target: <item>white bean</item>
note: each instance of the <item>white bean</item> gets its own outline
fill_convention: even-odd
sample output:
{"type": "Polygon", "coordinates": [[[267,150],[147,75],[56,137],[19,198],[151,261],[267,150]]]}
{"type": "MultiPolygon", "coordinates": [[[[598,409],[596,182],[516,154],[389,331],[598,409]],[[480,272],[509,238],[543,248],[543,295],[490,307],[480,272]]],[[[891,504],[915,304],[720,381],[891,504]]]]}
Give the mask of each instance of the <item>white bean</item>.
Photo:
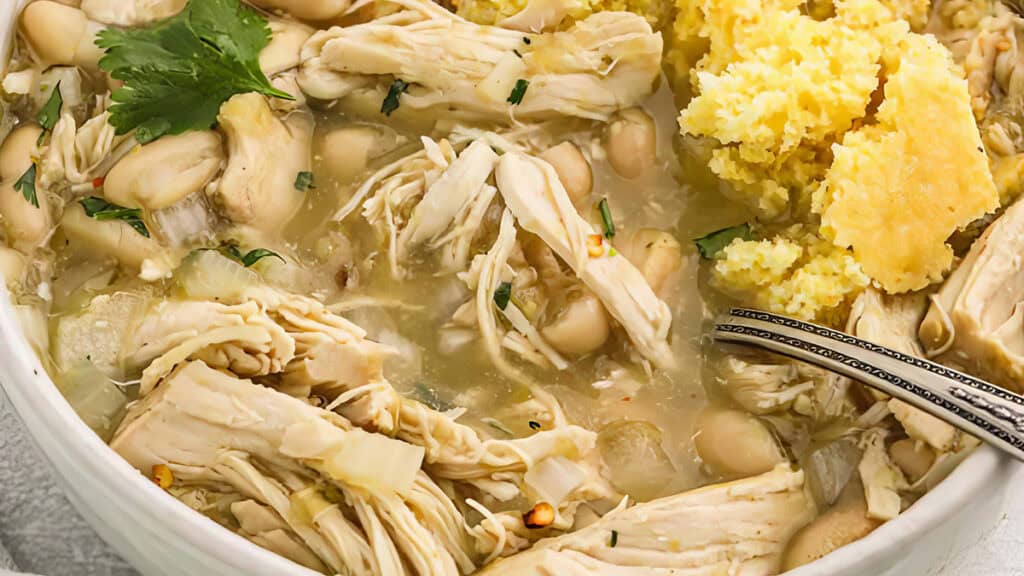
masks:
{"type": "Polygon", "coordinates": [[[740,410],[710,406],[704,410],[698,421],[698,432],[695,438],[695,447],[702,460],[718,473],[731,476],[751,476],[770,471],[778,464],[784,462],[786,458],[769,429],[756,417],[740,410]]]}
{"type": "Polygon", "coordinates": [[[882,523],[867,517],[867,507],[863,494],[863,488],[859,480],[855,479],[848,483],[835,505],[797,533],[791,540],[783,556],[782,563],[782,571],[788,571],[816,560],[841,547],[864,537],[882,523]]]}
{"type": "Polygon", "coordinates": [[[36,150],[36,143],[42,131],[40,127],[34,124],[27,124],[18,127],[10,133],[0,146],[0,182],[12,181],[20,178],[31,165],[32,161],[31,157],[36,150]]]}
{"type": "Polygon", "coordinates": [[[621,176],[628,179],[638,178],[655,164],[657,152],[656,128],[653,119],[640,108],[630,108],[620,112],[616,118],[608,125],[605,141],[605,146],[608,160],[614,170],[621,176]]]}
{"type": "Polygon", "coordinates": [[[4,278],[9,289],[13,290],[17,290],[22,284],[27,266],[26,258],[16,250],[0,245],[0,275],[4,278]]]}
{"type": "Polygon", "coordinates": [[[220,136],[214,131],[195,131],[177,135],[167,136],[145,145],[121,159],[109,172],[104,183],[104,196],[111,202],[128,207],[140,207],[154,211],[166,208],[202,189],[217,175],[226,159],[220,136]]]}
{"type": "Polygon", "coordinates": [[[909,438],[895,441],[889,448],[889,455],[892,460],[905,474],[909,482],[914,483],[925,475],[935,462],[936,456],[935,452],[927,445],[909,438]]]}
{"type": "Polygon", "coordinates": [[[575,300],[571,301],[554,321],[541,330],[542,336],[559,352],[572,355],[589,353],[601,347],[610,335],[610,327],[607,313],[598,298],[589,292],[575,300]]]}
{"type": "Polygon", "coordinates": [[[300,61],[300,54],[302,47],[312,34],[314,29],[294,21],[276,18],[270,18],[269,25],[272,34],[270,42],[264,47],[259,56],[260,67],[268,77],[299,66],[300,61]]]}
{"type": "Polygon", "coordinates": [[[41,244],[47,237],[53,226],[49,210],[41,191],[37,191],[40,207],[36,207],[25,198],[22,192],[14,189],[15,180],[10,180],[0,184],[0,216],[2,216],[9,244],[20,251],[28,253],[41,244]]]}
{"type": "Polygon", "coordinates": [[[617,247],[641,272],[654,292],[663,299],[670,290],[682,264],[682,251],[679,243],[671,234],[655,229],[646,228],[638,230],[617,247]]]}
{"type": "Polygon", "coordinates": [[[319,153],[323,170],[341,183],[353,182],[361,175],[365,173],[371,161],[394,148],[397,144],[394,133],[385,133],[371,126],[353,125],[334,129],[324,135],[320,143],[319,153]]]}
{"type": "Polygon", "coordinates": [[[558,174],[560,180],[574,204],[579,202],[591,193],[593,185],[593,177],[590,165],[577,146],[570,142],[566,141],[545,151],[540,157],[551,165],[558,174]]]}
{"type": "Polygon", "coordinates": [[[104,26],[89,20],[83,12],[79,9],[49,0],[40,0],[30,3],[24,10],[21,17],[21,30],[32,49],[44,65],[78,65],[95,71],[103,51],[94,44],[95,36],[104,26]]]}
{"type": "Polygon", "coordinates": [[[325,20],[341,16],[351,4],[350,0],[251,0],[251,3],[261,8],[282,10],[297,18],[308,20],[325,20]]]}
{"type": "Polygon", "coordinates": [[[100,257],[113,257],[126,267],[141,268],[146,259],[155,259],[162,251],[161,246],[154,240],[141,235],[127,223],[116,220],[97,220],[88,216],[82,207],[76,202],[67,207],[61,220],[61,228],[70,242],[100,257]]]}

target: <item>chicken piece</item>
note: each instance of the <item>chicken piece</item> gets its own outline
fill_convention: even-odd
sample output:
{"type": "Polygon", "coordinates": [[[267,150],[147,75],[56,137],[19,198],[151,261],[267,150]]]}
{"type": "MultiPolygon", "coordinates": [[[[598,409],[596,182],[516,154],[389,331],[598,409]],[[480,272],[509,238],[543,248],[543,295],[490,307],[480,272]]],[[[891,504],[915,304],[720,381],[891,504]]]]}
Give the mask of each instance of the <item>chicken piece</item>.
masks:
{"type": "Polygon", "coordinates": [[[859,481],[855,480],[848,483],[835,505],[830,508],[794,536],[788,546],[783,561],[782,570],[788,571],[818,559],[841,547],[865,537],[882,523],[868,516],[862,487],[859,481]]]}
{"type": "Polygon", "coordinates": [[[1016,392],[1024,392],[1024,339],[1021,332],[1024,327],[1024,272],[1019,265],[1020,254],[1024,248],[1024,203],[1018,202],[1007,209],[972,246],[968,254],[934,297],[919,330],[919,337],[928,356],[963,367],[1016,392]]]}
{"type": "Polygon", "coordinates": [[[166,136],[143,146],[118,161],[106,176],[103,187],[104,196],[110,201],[118,205],[155,211],[167,208],[204,188],[219,172],[225,159],[225,155],[220,137],[215,131],[191,131],[183,134],[166,136]]]}
{"type": "Polygon", "coordinates": [[[424,149],[385,167],[368,180],[339,212],[336,219],[343,219],[362,202],[363,215],[375,229],[379,238],[387,244],[392,275],[397,278],[409,276],[414,253],[419,249],[428,254],[437,254],[442,272],[459,272],[466,268],[471,245],[481,226],[485,213],[496,193],[496,189],[486,183],[499,156],[483,141],[475,141],[458,155],[447,141],[436,142],[423,137],[424,149]],[[373,195],[363,202],[372,190],[373,195]]]}
{"type": "Polygon", "coordinates": [[[791,536],[814,518],[816,507],[804,488],[804,474],[785,465],[759,476],[724,484],[710,486],[612,512],[582,530],[556,538],[541,541],[528,551],[499,561],[483,569],[480,576],[540,576],[578,574],[598,574],[620,576],[707,576],[727,573],[754,576],[767,576],[778,572],[785,547],[791,536]]]}
{"type": "Polygon", "coordinates": [[[46,188],[61,185],[65,180],[73,184],[81,184],[92,183],[96,177],[103,176],[115,162],[130,151],[135,145],[134,137],[130,135],[117,135],[115,129],[109,122],[109,112],[102,111],[78,127],[70,112],[63,112],[53,130],[49,145],[41,156],[39,182],[46,188]]]}
{"type": "Polygon", "coordinates": [[[123,376],[120,358],[122,342],[148,304],[148,299],[137,293],[119,292],[112,294],[103,294],[93,297],[84,309],[77,313],[58,316],[54,325],[52,354],[58,368],[64,372],[88,362],[110,376],[119,378],[123,376]]]}
{"type": "Polygon", "coordinates": [[[441,490],[420,470],[424,449],[352,427],[345,419],[301,401],[209,368],[200,361],[184,364],[130,410],[110,446],[135,467],[146,472],[158,463],[170,466],[176,482],[226,485],[270,507],[333,572],[364,574],[417,574],[458,575],[456,561],[445,545],[466,546],[456,550],[471,570],[474,556],[464,521],[441,490]],[[340,491],[341,497],[329,498],[310,475],[340,491]],[[366,464],[371,458],[389,470],[366,464]],[[450,538],[452,530],[461,531],[462,538],[450,538]],[[449,534],[443,543],[435,531],[449,534]]]}
{"type": "MultiPolygon", "coordinates": [[[[302,47],[312,34],[314,30],[308,26],[295,21],[281,18],[269,18],[269,26],[271,33],[271,40],[260,53],[259,58],[260,68],[268,78],[299,66],[301,62],[300,54],[302,47]]],[[[295,96],[295,92],[288,92],[295,96]]]]}
{"type": "Polygon", "coordinates": [[[295,17],[306,20],[327,20],[344,15],[350,6],[350,0],[253,0],[252,4],[261,8],[272,10],[282,10],[295,17]]]}
{"type": "MultiPolygon", "coordinates": [[[[918,327],[925,313],[926,299],[923,294],[901,295],[893,296],[885,295],[873,288],[869,288],[857,298],[852,307],[849,325],[849,331],[856,336],[873,343],[885,346],[911,356],[924,357],[924,353],[917,336],[918,327]]],[[[889,399],[888,403],[889,409],[911,438],[925,442],[939,452],[951,451],[955,446],[960,433],[954,427],[933,416],[898,399],[889,399]]],[[[871,389],[876,399],[883,400],[888,397],[871,389]]]]}
{"type": "Polygon", "coordinates": [[[499,190],[521,228],[538,236],[573,269],[577,276],[601,301],[607,310],[624,328],[641,355],[660,367],[670,367],[675,363],[667,340],[672,318],[668,305],[657,297],[640,271],[623,256],[614,251],[602,235],[578,214],[553,168],[542,160],[516,152],[507,152],[498,163],[496,178],[499,190]]]}
{"type": "Polygon", "coordinates": [[[89,19],[100,23],[122,27],[128,27],[143,26],[175,15],[181,12],[187,4],[187,0],[82,0],[80,8],[89,19]]]}
{"type": "Polygon", "coordinates": [[[410,84],[409,90],[398,98],[402,107],[417,110],[433,109],[442,114],[465,114],[489,120],[509,122],[510,117],[537,120],[566,115],[603,121],[619,109],[635,105],[651,94],[660,70],[662,39],[642,17],[626,12],[597,13],[563,31],[547,34],[532,34],[471,23],[426,0],[394,0],[400,10],[367,23],[316,32],[303,48],[300,84],[307,94],[324,99],[341,98],[368,81],[389,84],[396,77],[410,84]],[[520,93],[523,80],[529,85],[518,98],[512,98],[513,90],[520,93]]]}
{"type": "Polygon", "coordinates": [[[862,434],[861,443],[864,453],[858,468],[867,504],[867,514],[869,518],[886,521],[894,518],[902,511],[902,502],[899,492],[908,489],[909,485],[903,473],[890,459],[885,444],[887,432],[883,429],[874,428],[862,434]]]}
{"type": "Polygon", "coordinates": [[[314,123],[310,113],[294,112],[281,119],[274,115],[265,97],[254,93],[235,95],[221,107],[218,121],[227,135],[229,155],[227,165],[216,190],[216,197],[229,220],[268,232],[278,231],[294,216],[304,198],[304,191],[295,188],[297,173],[310,170],[312,140],[314,123]]]}

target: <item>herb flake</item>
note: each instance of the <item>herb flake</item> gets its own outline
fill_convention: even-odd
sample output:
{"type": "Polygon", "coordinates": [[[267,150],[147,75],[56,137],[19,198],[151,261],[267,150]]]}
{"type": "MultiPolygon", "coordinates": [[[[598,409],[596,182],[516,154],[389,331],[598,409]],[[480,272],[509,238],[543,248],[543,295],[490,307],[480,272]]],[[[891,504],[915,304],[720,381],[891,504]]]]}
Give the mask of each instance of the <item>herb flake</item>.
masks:
{"type": "Polygon", "coordinates": [[[504,311],[507,307],[512,295],[511,292],[511,283],[506,281],[501,283],[495,291],[493,297],[495,303],[500,310],[504,311]]]}
{"type": "Polygon", "coordinates": [[[34,162],[26,171],[14,184],[14,190],[21,192],[26,201],[32,204],[34,207],[39,208],[39,203],[35,186],[37,168],[34,162]]]}
{"type": "Polygon", "coordinates": [[[528,423],[529,428],[532,430],[539,430],[543,427],[542,426],[539,422],[532,420],[531,419],[528,423]]]}
{"type": "Polygon", "coordinates": [[[270,30],[264,17],[238,0],[191,1],[182,13],[149,27],[124,29],[108,28],[99,33],[96,45],[106,51],[98,65],[115,79],[124,82],[124,86],[113,93],[110,121],[119,135],[135,130],[136,141],[146,143],[165,135],[207,129],[214,125],[222,103],[237,94],[255,92],[282,99],[294,100],[293,96],[273,87],[259,66],[259,53],[270,41],[270,30]]]}
{"type": "Polygon", "coordinates": [[[616,530],[612,530],[611,532],[610,543],[610,547],[614,549],[617,545],[618,541],[618,531],[616,530]]]}
{"type": "Polygon", "coordinates": [[[612,239],[615,235],[615,228],[614,223],[607,198],[603,198],[598,204],[598,208],[600,212],[605,238],[612,239]]]}
{"type": "Polygon", "coordinates": [[[118,220],[125,222],[143,236],[149,238],[150,234],[142,218],[142,210],[137,208],[128,208],[113,204],[102,198],[92,196],[79,201],[87,216],[99,221],[118,220]]]}
{"type": "Polygon", "coordinates": [[[59,119],[63,104],[63,100],[60,88],[60,83],[58,81],[45,105],[41,108],[36,117],[37,121],[43,129],[44,133],[52,131],[59,119]]]}
{"type": "Polygon", "coordinates": [[[521,103],[529,85],[529,81],[524,79],[518,79],[515,84],[507,100],[507,102],[517,106],[521,103]]]}
{"type": "Polygon", "coordinates": [[[752,237],[749,224],[744,224],[726,228],[712,232],[703,237],[693,240],[702,258],[707,259],[713,259],[726,247],[734,240],[738,238],[744,240],[751,240],[752,237]]]}
{"type": "Polygon", "coordinates": [[[400,96],[408,90],[409,84],[401,79],[395,79],[389,88],[388,92],[382,103],[381,112],[387,116],[399,108],[400,102],[400,96]]]}
{"type": "Polygon", "coordinates": [[[295,189],[301,191],[307,191],[315,188],[314,181],[314,174],[309,171],[301,171],[297,173],[294,185],[295,189]]]}
{"type": "Polygon", "coordinates": [[[226,256],[237,261],[247,268],[251,267],[264,258],[271,257],[279,259],[281,262],[285,262],[284,258],[275,252],[262,248],[257,248],[244,253],[241,252],[237,244],[230,242],[223,244],[217,250],[226,256]]]}

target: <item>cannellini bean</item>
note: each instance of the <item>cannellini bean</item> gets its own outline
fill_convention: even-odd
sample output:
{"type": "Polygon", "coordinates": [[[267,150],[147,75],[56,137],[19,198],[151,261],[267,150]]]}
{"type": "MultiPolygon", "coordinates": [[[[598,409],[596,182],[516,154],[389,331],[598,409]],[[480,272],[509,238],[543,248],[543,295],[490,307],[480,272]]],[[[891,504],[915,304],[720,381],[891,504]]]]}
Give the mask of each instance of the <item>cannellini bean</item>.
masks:
{"type": "Polygon", "coordinates": [[[9,180],[0,184],[0,210],[9,243],[18,250],[27,253],[41,244],[48,236],[53,226],[49,210],[41,191],[37,191],[40,207],[36,207],[25,198],[22,192],[14,189],[15,180],[9,180]]]}
{"type": "Polygon", "coordinates": [[[554,321],[542,329],[541,334],[557,351],[566,354],[583,354],[594,351],[603,345],[611,332],[607,313],[598,298],[588,291],[581,297],[571,301],[554,321]]]}
{"type": "Polygon", "coordinates": [[[37,148],[36,143],[42,130],[39,126],[33,124],[20,126],[11,132],[0,147],[0,182],[14,181],[21,177],[32,164],[32,156],[37,148]]]}
{"type": "Polygon", "coordinates": [[[270,18],[269,25],[272,36],[267,46],[260,52],[259,59],[260,66],[264,73],[269,77],[298,66],[300,62],[300,54],[302,47],[312,34],[314,29],[294,21],[277,18],[270,18]]]}
{"type": "Polygon", "coordinates": [[[718,473],[745,477],[760,474],[771,470],[778,464],[784,462],[786,458],[772,434],[765,424],[755,416],[740,410],[710,406],[703,411],[698,421],[698,432],[695,437],[695,447],[702,460],[718,473]]]}
{"type": "Polygon", "coordinates": [[[916,482],[930,470],[936,459],[936,455],[932,448],[922,442],[908,438],[896,441],[889,448],[889,454],[891,459],[904,473],[910,483],[916,482]]]}
{"type": "Polygon", "coordinates": [[[397,144],[394,133],[384,133],[380,130],[369,126],[353,125],[334,129],[324,135],[320,143],[319,154],[323,170],[341,183],[351,182],[366,172],[371,161],[393,149],[397,144]]]}
{"type": "Polygon", "coordinates": [[[116,220],[97,220],[86,215],[81,205],[76,202],[69,205],[66,209],[60,223],[63,231],[72,243],[85,250],[102,257],[112,257],[126,267],[141,268],[147,259],[155,259],[161,254],[162,248],[156,241],[140,234],[127,223],[116,220]]]}
{"type": "Polygon", "coordinates": [[[663,299],[672,287],[672,281],[676,276],[682,265],[682,251],[679,242],[669,233],[655,229],[646,228],[638,230],[617,247],[641,272],[654,292],[663,299]]]}
{"type": "Polygon", "coordinates": [[[27,266],[26,258],[16,250],[0,245],[0,275],[4,278],[9,289],[15,290],[22,284],[27,266]]]}
{"type": "Polygon", "coordinates": [[[251,3],[261,8],[282,10],[298,18],[308,20],[325,20],[341,16],[351,4],[350,0],[251,0],[251,3]]]}
{"type": "Polygon", "coordinates": [[[791,540],[783,556],[782,563],[782,571],[788,571],[816,560],[841,547],[866,536],[882,523],[867,517],[867,507],[863,494],[863,489],[859,480],[855,479],[848,483],[835,505],[797,533],[791,540]]]}
{"type": "Polygon", "coordinates": [[[76,8],[48,0],[41,0],[31,3],[23,10],[20,23],[21,30],[33,51],[45,65],[77,65],[95,71],[103,51],[94,44],[95,36],[104,27],[88,19],[84,12],[76,8]]]}
{"type": "Polygon", "coordinates": [[[81,0],[81,9],[90,19],[107,24],[125,27],[141,26],[176,15],[182,11],[188,0],[81,0]]]}
{"type": "Polygon", "coordinates": [[[166,136],[143,146],[136,151],[125,156],[109,172],[104,183],[104,195],[111,202],[128,207],[139,207],[154,211],[166,208],[202,189],[217,175],[226,159],[221,137],[215,131],[193,131],[178,135],[166,136]]]}
{"type": "Polygon", "coordinates": [[[566,141],[545,151],[540,158],[551,164],[557,173],[562,184],[573,203],[578,203],[592,192],[593,178],[591,166],[575,144],[566,141]]]}
{"type": "Polygon", "coordinates": [[[653,119],[640,108],[630,108],[620,112],[608,126],[605,141],[605,146],[608,160],[615,171],[624,178],[633,179],[640,177],[655,164],[657,153],[656,129],[653,119]]]}

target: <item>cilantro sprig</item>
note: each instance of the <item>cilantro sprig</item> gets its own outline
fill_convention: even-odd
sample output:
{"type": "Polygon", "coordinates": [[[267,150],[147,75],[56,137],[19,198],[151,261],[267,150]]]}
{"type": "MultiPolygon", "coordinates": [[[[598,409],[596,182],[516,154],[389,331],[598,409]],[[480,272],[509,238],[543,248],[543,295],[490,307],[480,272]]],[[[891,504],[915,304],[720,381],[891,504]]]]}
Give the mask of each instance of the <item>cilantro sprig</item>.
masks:
{"type": "Polygon", "coordinates": [[[47,132],[52,132],[59,118],[63,104],[63,98],[60,89],[60,82],[58,81],[52,91],[50,96],[45,104],[39,111],[37,115],[37,120],[43,130],[40,134],[36,144],[38,145],[42,143],[47,132]]]}
{"type": "Polygon", "coordinates": [[[114,78],[124,82],[124,86],[113,93],[110,121],[119,135],[136,130],[136,139],[142,144],[164,135],[207,129],[214,125],[221,104],[235,94],[257,92],[268,96],[291,100],[292,96],[273,87],[260,68],[258,58],[260,52],[270,41],[270,31],[266,21],[259,13],[235,0],[191,0],[183,13],[147,28],[124,29],[108,28],[98,34],[96,45],[107,51],[98,64],[114,78]]]}
{"type": "Polygon", "coordinates": [[[14,190],[21,192],[25,200],[33,205],[34,207],[39,208],[39,202],[35,186],[37,170],[35,163],[32,163],[25,173],[14,183],[14,190]]]}

